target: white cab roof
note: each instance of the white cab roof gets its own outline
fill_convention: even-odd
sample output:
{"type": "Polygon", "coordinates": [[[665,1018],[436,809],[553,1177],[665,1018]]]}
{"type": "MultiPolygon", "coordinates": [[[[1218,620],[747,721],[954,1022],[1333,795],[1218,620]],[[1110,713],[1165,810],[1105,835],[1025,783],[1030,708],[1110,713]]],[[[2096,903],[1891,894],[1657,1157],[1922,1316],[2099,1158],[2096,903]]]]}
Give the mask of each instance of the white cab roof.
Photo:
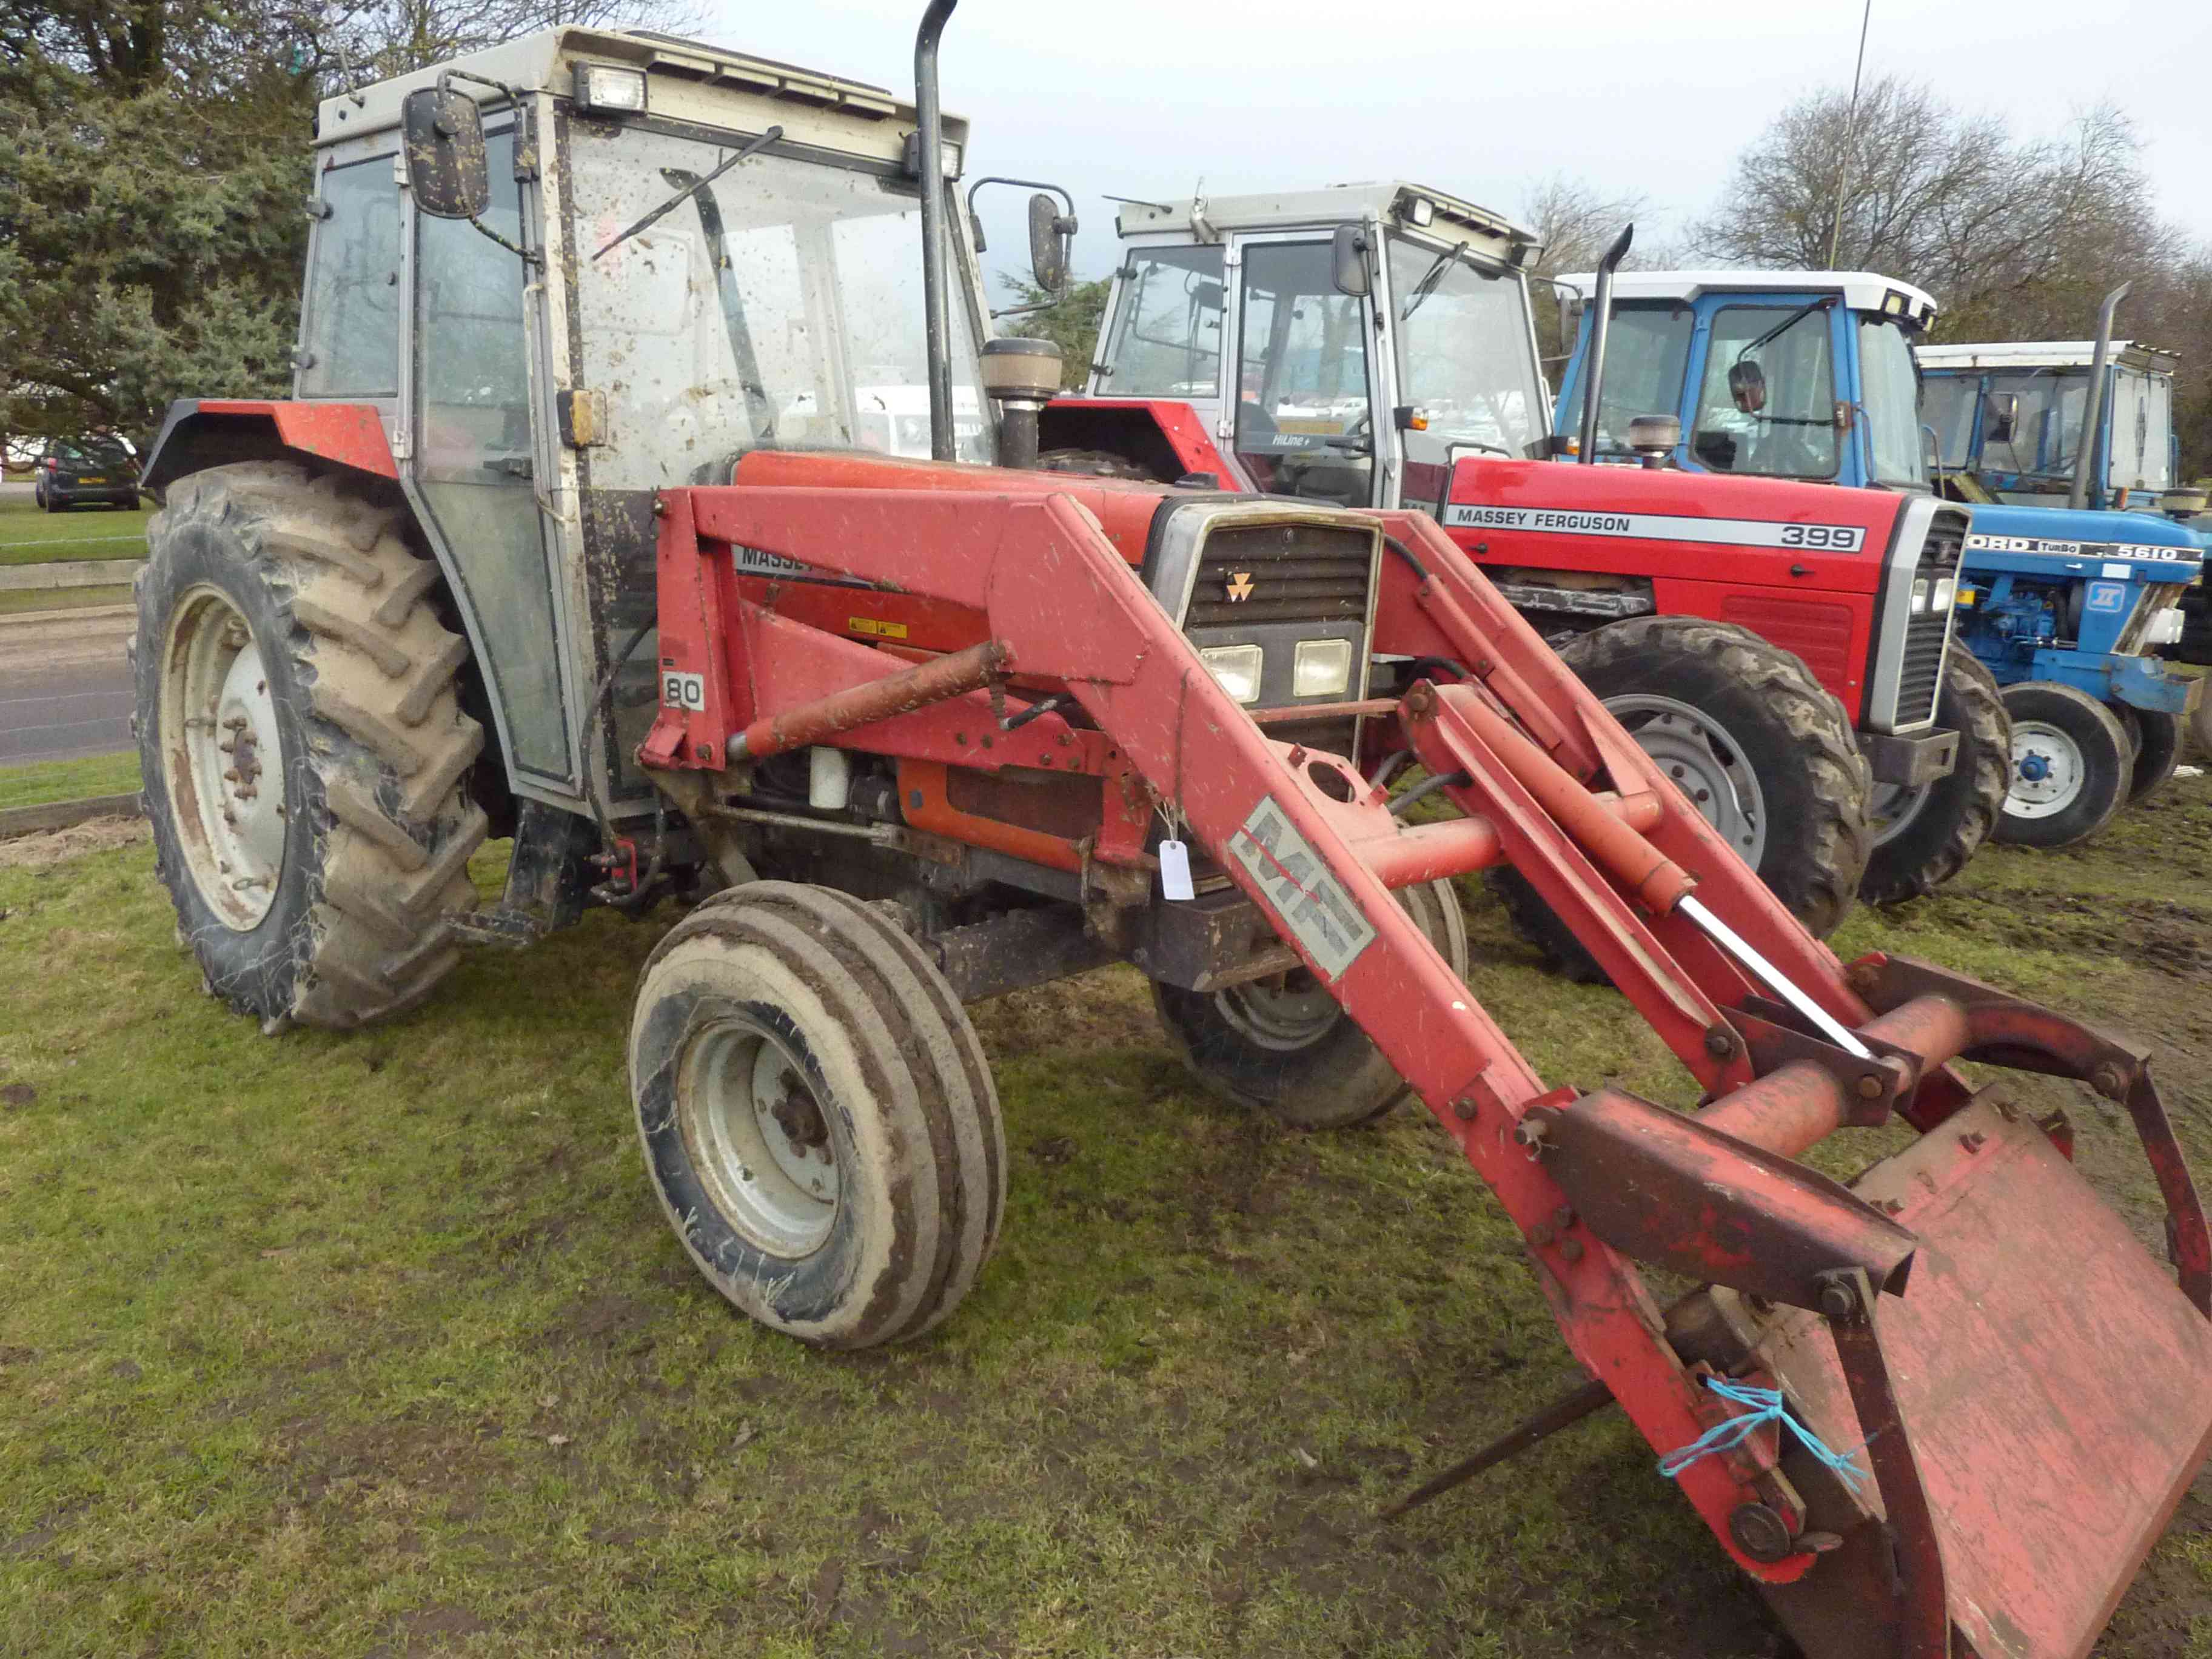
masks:
{"type": "Polygon", "coordinates": [[[1504,216],[1425,185],[1399,180],[1346,184],[1308,190],[1123,204],[1117,216],[1117,232],[1124,237],[1164,232],[1195,234],[1200,241],[1213,241],[1227,232],[1326,228],[1373,218],[1466,244],[1504,263],[1518,250],[1536,248],[1534,235],[1504,216]],[[1425,226],[1415,222],[1416,204],[1427,202],[1432,216],[1425,226]]]}
{"type": "MultiPolygon", "coordinates": [[[[1932,318],[1937,307],[1935,300],[1923,289],[1900,280],[1869,271],[1696,270],[1664,271],[1623,270],[1615,274],[1613,290],[1615,300],[1678,300],[1688,302],[1710,293],[1841,293],[1849,309],[1881,313],[1887,295],[1893,292],[1905,295],[1908,309],[1916,320],[1932,318]]],[[[1595,273],[1577,273],[1557,276],[1554,281],[1589,296],[1595,289],[1595,273]]]]}
{"type": "MultiPolygon", "coordinates": [[[[1917,348],[1916,356],[1926,369],[2016,369],[2089,368],[2094,360],[2094,340],[1942,344],[1917,348]]],[[[2117,340],[2111,343],[2111,359],[2133,368],[2171,374],[2180,362],[2176,353],[2136,341],[2117,340]]]]}

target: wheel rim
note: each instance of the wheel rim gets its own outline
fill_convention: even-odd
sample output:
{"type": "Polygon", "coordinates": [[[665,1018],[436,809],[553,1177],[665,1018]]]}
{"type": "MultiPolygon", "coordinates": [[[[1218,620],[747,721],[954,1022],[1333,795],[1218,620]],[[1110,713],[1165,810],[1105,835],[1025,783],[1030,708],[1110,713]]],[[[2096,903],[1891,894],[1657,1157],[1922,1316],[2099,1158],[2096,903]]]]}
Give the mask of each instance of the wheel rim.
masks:
{"type": "Polygon", "coordinates": [[[1606,707],[1743,860],[1756,869],[1764,854],[1767,820],[1762,791],[1754,770],[1744,761],[1742,747],[1704,711],[1671,698],[1652,695],[1632,695],[1606,700],[1606,707]]]}
{"type": "Polygon", "coordinates": [[[273,906],[286,855],[285,757],[264,659],[246,619],[224,595],[211,587],[189,591],[179,603],[165,642],[160,720],[162,769],[172,796],[179,850],[192,882],[217,920],[234,931],[246,932],[259,925],[273,906]]]}
{"type": "Polygon", "coordinates": [[[1904,834],[1918,817],[1933,793],[1933,785],[1877,784],[1869,795],[1869,817],[1874,830],[1873,846],[1881,847],[1904,834]]]}
{"type": "Polygon", "coordinates": [[[2075,738],[2057,726],[2044,721],[2014,721],[2012,747],[2013,776],[2005,810],[2009,815],[2031,819],[2053,816],[2070,806],[2081,792],[2087,775],[2087,763],[2075,738]]]}
{"type": "Polygon", "coordinates": [[[1249,1040],[1263,1048],[1288,1053],[1308,1048],[1327,1036],[1343,1012],[1340,1005],[1304,969],[1237,986],[1218,994],[1215,1005],[1224,1019],[1249,1040]]]}
{"type": "Polygon", "coordinates": [[[763,1252],[787,1260],[811,1255],[826,1242],[836,1218],[841,1185],[835,1144],[823,1103],[781,1038],[743,1017],[715,1021],[691,1037],[680,1064],[677,1083],[677,1118],[691,1162],[714,1205],[735,1230],[763,1252]]]}

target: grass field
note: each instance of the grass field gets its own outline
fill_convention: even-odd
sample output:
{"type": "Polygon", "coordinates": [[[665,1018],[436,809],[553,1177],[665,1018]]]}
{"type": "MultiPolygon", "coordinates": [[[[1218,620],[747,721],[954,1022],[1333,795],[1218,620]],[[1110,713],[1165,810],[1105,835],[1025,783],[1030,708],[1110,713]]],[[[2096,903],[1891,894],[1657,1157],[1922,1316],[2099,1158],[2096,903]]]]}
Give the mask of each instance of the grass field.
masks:
{"type": "MultiPolygon", "coordinates": [[[[1370,1522],[1376,1504],[1577,1380],[1514,1234],[1437,1129],[1412,1109],[1364,1133],[1299,1137],[1196,1090],[1158,1038],[1141,981],[1122,969],[980,1006],[1009,1125],[1012,1194],[1002,1248],[963,1310],[920,1346],[851,1357],[804,1351],[732,1316],[688,1266],[645,1187],[623,1080],[623,1035],[639,965],[673,911],[630,923],[604,911],[524,955],[472,955],[426,1009],[382,1028],[270,1038],[203,996],[142,843],[36,870],[0,868],[0,969],[10,988],[0,1061],[0,1644],[9,1655],[499,1654],[1176,1656],[1479,1656],[1768,1659],[1784,1650],[1768,1618],[1616,1415],[1596,1419],[1390,1530],[1370,1522]]],[[[1992,848],[1943,896],[1848,922],[1838,947],[1908,949],[2149,1036],[2185,1144],[2212,1168],[2212,779],[2184,780],[2086,849],[2043,856],[1992,848]]],[[[1546,1076],[1688,1100],[1681,1074],[1614,994],[1547,977],[1473,889],[1474,989],[1546,1076]]],[[[2212,1485],[2199,1481],[2100,1649],[2112,1659],[2212,1656],[2212,1485]]],[[[2026,1091],[2072,1113],[2084,1168],[2148,1234],[2156,1226],[2150,1184],[2114,1110],[2047,1081],[2026,1091]]]]}
{"type": "Polygon", "coordinates": [[[122,793],[139,788],[141,781],[138,759],[135,751],[67,761],[48,762],[0,769],[0,810],[122,793]]]}
{"type": "Polygon", "coordinates": [[[25,565],[61,560],[138,559],[144,556],[144,526],[152,512],[150,505],[131,511],[99,507],[82,507],[55,514],[41,513],[28,495],[0,500],[0,565],[25,565]]]}

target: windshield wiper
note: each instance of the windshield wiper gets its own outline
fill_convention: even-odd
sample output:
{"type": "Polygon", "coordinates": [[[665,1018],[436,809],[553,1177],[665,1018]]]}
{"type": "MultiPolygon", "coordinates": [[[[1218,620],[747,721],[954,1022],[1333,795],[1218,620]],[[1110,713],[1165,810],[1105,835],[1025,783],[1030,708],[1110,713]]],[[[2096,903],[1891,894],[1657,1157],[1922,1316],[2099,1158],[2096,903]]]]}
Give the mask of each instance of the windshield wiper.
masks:
{"type": "Polygon", "coordinates": [[[704,176],[697,177],[678,193],[629,226],[597,250],[591,258],[595,261],[658,222],[704,187],[783,136],[781,125],[773,126],[704,176]]]}
{"type": "Polygon", "coordinates": [[[1410,293],[1401,314],[1401,321],[1407,320],[1433,292],[1448,267],[1462,257],[1465,250],[1455,246],[1439,253],[1410,293]]]}
{"type": "Polygon", "coordinates": [[[1792,312],[1782,322],[1745,345],[1739,352],[1735,361],[1740,363],[1752,352],[1778,338],[1808,314],[1830,308],[1833,303],[1833,296],[1823,296],[1792,312]]]}

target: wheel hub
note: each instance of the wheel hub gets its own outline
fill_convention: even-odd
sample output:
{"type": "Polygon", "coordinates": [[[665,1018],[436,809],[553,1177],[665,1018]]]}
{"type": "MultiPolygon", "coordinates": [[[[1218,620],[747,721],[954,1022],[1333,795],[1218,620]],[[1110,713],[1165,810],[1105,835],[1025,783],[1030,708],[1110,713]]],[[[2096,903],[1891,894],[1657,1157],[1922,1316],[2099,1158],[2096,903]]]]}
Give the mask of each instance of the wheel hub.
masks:
{"type": "Polygon", "coordinates": [[[775,1035],[741,1014],[711,1024],[693,1038],[679,1072],[677,1114],[691,1161],[717,1207],[735,1230],[762,1250],[787,1259],[810,1255],[827,1240],[837,1212],[841,1177],[829,1116],[800,1065],[775,1035]]]}
{"type": "Polygon", "coordinates": [[[2069,807],[2080,794],[2087,775],[2087,763],[2075,742],[2057,726],[2041,721],[2029,720],[2014,723],[2012,749],[2014,779],[2004,809],[2009,815],[2031,819],[2056,815],[2069,807]]]}
{"type": "Polygon", "coordinates": [[[1342,1013],[1340,1004],[1307,970],[1301,969],[1230,988],[1218,994],[1215,1006],[1234,1029],[1261,1047],[1287,1052],[1305,1048],[1328,1036],[1342,1013]]]}
{"type": "Polygon", "coordinates": [[[1764,854],[1767,817],[1759,781],[1737,743],[1704,711],[1667,696],[1638,694],[1607,699],[1605,704],[1643,749],[1747,864],[1757,868],[1764,854]]]}
{"type": "Polygon", "coordinates": [[[267,917],[285,864],[289,810],[284,799],[283,744],[265,662],[247,622],[227,596],[209,586],[187,592],[178,607],[166,644],[160,718],[162,769],[172,799],[180,853],[196,888],[216,918],[233,931],[249,932],[267,917]]]}

